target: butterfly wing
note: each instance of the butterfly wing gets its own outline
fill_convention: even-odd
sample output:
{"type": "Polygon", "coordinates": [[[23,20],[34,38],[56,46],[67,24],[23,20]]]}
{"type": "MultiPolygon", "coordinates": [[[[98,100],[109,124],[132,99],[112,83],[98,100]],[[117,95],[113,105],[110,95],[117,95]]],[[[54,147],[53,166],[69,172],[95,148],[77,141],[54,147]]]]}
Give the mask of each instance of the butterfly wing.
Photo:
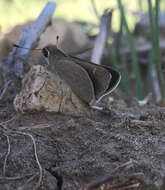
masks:
{"type": "Polygon", "coordinates": [[[101,96],[100,97],[97,101],[98,102],[105,96],[109,94],[114,90],[115,90],[119,83],[121,79],[121,76],[119,72],[114,70],[114,69],[111,68],[106,66],[103,66],[104,68],[108,70],[111,74],[111,76],[112,76],[110,81],[109,86],[104,94],[101,96]]]}
{"type": "Polygon", "coordinates": [[[57,61],[55,65],[56,70],[60,78],[66,82],[70,87],[72,90],[80,99],[89,104],[95,97],[93,83],[89,76],[87,72],[84,68],[70,60],[60,59],[62,60],[57,61]]]}
{"type": "Polygon", "coordinates": [[[100,65],[95,64],[72,56],[68,57],[73,61],[78,64],[83,68],[86,70],[90,77],[93,83],[94,89],[96,100],[98,100],[105,94],[109,87],[111,82],[112,77],[111,72],[104,67],[100,65]]]}
{"type": "Polygon", "coordinates": [[[112,76],[109,86],[108,90],[107,88],[108,93],[111,93],[118,85],[121,79],[121,76],[119,72],[114,70],[114,69],[111,68],[106,66],[102,66],[108,70],[110,71],[108,72],[110,72],[112,76]]]}

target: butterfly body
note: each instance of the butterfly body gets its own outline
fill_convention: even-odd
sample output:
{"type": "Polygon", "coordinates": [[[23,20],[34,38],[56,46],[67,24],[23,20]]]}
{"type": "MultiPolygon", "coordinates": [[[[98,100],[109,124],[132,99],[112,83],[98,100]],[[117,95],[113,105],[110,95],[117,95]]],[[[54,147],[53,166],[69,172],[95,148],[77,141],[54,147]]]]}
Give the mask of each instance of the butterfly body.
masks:
{"type": "Polygon", "coordinates": [[[66,82],[70,87],[73,92],[84,102],[91,106],[95,106],[104,96],[109,94],[110,93],[116,88],[119,83],[121,78],[120,73],[109,67],[95,64],[75,57],[65,54],[54,45],[49,45],[42,49],[42,52],[48,62],[48,69],[52,72],[58,74],[60,78],[66,82]]]}

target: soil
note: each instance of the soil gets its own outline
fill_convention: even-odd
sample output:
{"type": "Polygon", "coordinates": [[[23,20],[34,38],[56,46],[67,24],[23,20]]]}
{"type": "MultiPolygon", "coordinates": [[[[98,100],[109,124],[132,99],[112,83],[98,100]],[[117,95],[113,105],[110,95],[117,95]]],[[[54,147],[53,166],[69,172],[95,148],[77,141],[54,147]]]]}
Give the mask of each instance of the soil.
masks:
{"type": "MultiPolygon", "coordinates": [[[[165,108],[158,106],[151,102],[145,105],[140,106],[135,98],[124,98],[117,92],[111,97],[105,99],[101,104],[108,107],[108,111],[104,112],[96,111],[92,118],[66,116],[55,113],[38,112],[21,114],[15,112],[12,103],[1,104],[0,107],[0,171],[0,190],[31,189],[35,189],[40,175],[34,152],[34,146],[32,137],[36,144],[37,156],[42,168],[42,181],[38,188],[42,190],[78,189],[83,188],[92,181],[96,182],[102,178],[105,179],[109,174],[110,178],[107,184],[112,189],[165,190],[165,184],[165,108]],[[131,167],[121,167],[126,163],[132,160],[131,167]]],[[[98,185],[98,188],[106,189],[106,186],[102,186],[98,185]]],[[[101,185],[106,182],[102,181],[101,185]]]]}

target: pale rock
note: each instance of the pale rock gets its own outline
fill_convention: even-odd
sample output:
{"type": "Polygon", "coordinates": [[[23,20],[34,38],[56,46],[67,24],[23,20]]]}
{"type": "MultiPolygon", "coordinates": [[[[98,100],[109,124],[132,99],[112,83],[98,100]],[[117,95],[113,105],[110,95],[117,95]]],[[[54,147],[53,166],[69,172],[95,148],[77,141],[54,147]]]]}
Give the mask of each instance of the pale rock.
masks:
{"type": "Polygon", "coordinates": [[[32,111],[36,110],[40,111],[44,110],[48,112],[56,112],[61,113],[66,115],[79,116],[88,116],[88,117],[92,116],[92,109],[78,98],[72,91],[68,85],[67,86],[66,82],[60,79],[56,73],[56,75],[46,70],[46,68],[40,65],[34,65],[34,67],[33,65],[28,73],[27,73],[22,81],[22,88],[19,94],[15,96],[14,102],[14,106],[17,111],[24,112],[32,111]]]}

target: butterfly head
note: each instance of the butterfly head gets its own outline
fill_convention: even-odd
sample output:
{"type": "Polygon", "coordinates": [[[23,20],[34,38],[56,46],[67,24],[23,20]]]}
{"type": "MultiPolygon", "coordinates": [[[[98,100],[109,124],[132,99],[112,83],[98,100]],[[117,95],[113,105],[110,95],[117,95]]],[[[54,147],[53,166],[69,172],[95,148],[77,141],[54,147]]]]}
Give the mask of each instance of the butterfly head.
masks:
{"type": "Polygon", "coordinates": [[[42,53],[46,60],[48,64],[48,65],[54,63],[60,59],[66,56],[65,53],[64,53],[60,50],[58,49],[56,45],[49,45],[47,46],[42,49],[42,53]]]}

